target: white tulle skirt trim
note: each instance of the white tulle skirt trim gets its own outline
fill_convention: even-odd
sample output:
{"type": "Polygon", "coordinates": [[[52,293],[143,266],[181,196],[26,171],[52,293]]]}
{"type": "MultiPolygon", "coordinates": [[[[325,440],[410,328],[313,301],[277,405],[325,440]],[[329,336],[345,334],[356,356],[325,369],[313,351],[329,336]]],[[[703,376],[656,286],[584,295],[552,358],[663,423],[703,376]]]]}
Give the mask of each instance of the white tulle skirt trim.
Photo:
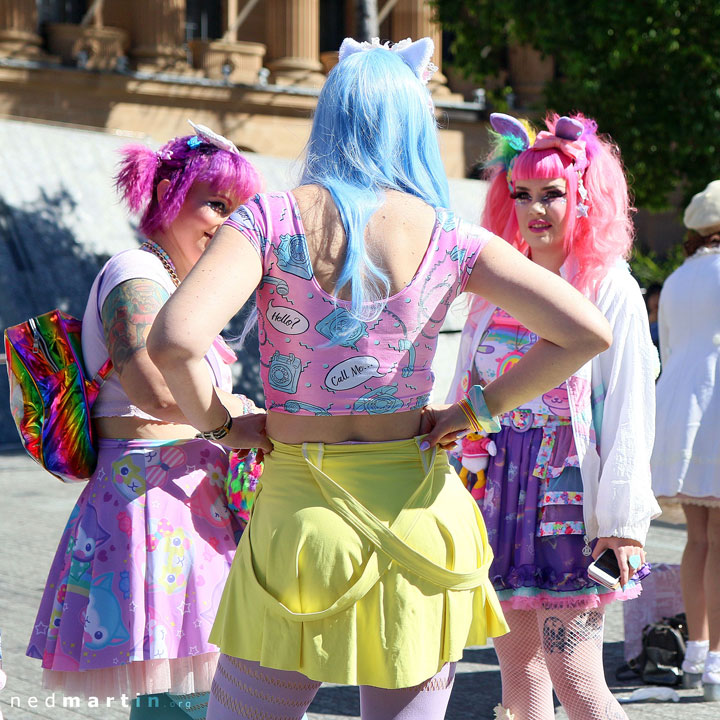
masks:
{"type": "Polygon", "coordinates": [[[111,697],[120,698],[123,694],[132,699],[138,695],[155,694],[167,692],[180,695],[210,691],[219,655],[216,651],[184,658],[150,660],[134,662],[111,668],[105,668],[68,672],[43,669],[43,687],[52,691],[62,692],[67,696],[106,698],[111,697]]]}

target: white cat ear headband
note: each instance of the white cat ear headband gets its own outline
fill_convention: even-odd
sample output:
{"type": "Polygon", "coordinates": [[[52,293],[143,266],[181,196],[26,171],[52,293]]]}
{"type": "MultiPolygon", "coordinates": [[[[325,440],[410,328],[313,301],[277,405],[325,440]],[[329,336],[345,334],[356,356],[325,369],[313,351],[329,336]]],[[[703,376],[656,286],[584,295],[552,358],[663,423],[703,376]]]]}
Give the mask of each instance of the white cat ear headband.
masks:
{"type": "Polygon", "coordinates": [[[438,69],[430,60],[434,51],[434,43],[431,38],[426,37],[415,41],[408,38],[393,44],[388,41],[380,43],[379,38],[374,38],[369,42],[360,43],[350,37],[344,39],[339,50],[339,63],[347,57],[356,53],[382,48],[398,54],[401,58],[410,68],[425,86],[438,69]]]}

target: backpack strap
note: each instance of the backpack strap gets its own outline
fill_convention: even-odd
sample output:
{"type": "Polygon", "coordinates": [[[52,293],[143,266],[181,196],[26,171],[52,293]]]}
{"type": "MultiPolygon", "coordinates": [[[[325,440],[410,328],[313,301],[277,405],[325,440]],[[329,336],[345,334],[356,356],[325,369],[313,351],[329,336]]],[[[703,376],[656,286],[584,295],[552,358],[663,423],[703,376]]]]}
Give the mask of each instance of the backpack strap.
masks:
{"type": "MultiPolygon", "coordinates": [[[[99,390],[105,382],[108,377],[113,371],[114,367],[109,354],[107,359],[96,373],[92,379],[92,383],[96,385],[99,390]]],[[[95,290],[96,294],[95,301],[96,308],[101,330],[103,326],[101,309],[99,302],[100,291],[104,277],[107,264],[99,274],[95,290]]]]}
{"type": "Polygon", "coordinates": [[[95,375],[92,379],[92,383],[97,385],[98,389],[103,385],[107,378],[114,370],[112,361],[109,357],[95,375]]]}

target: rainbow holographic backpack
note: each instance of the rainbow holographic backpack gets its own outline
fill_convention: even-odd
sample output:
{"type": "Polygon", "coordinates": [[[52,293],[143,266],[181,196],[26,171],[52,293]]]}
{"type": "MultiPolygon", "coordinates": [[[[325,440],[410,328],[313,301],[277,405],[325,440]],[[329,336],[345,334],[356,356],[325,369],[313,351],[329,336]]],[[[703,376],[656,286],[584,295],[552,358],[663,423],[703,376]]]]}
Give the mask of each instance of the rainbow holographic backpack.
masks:
{"type": "Polygon", "coordinates": [[[83,365],[81,342],[81,321],[59,310],[54,310],[7,329],[5,333],[5,347],[8,371],[11,411],[23,445],[30,456],[51,473],[64,482],[74,482],[88,479],[94,471],[97,461],[90,410],[106,377],[112,372],[111,360],[106,361],[94,378],[88,379],[83,365]]]}

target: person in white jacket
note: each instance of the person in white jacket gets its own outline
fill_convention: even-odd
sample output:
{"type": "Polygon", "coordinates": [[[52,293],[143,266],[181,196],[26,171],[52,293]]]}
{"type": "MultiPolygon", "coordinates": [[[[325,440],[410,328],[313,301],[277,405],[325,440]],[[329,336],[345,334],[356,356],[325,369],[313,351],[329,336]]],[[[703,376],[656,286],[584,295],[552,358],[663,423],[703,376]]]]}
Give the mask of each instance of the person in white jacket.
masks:
{"type": "MultiPolygon", "coordinates": [[[[492,435],[498,453],[489,459],[485,477],[468,474],[468,485],[483,512],[495,558],[489,571],[511,631],[495,641],[502,676],[503,700],[496,717],[541,720],[554,718],[553,688],[571,720],[627,717],[605,684],[602,663],[603,606],[611,600],[635,597],[640,590],[636,572],[644,563],[643,546],[651,519],[661,512],[652,492],[649,467],[654,433],[654,382],[658,364],[639,287],[624,262],[632,242],[627,187],[616,147],[596,134],[596,123],[580,115],[569,117],[547,116],[547,129],[535,137],[528,125],[506,115],[491,115],[496,147],[490,161],[491,181],[482,224],[528,255],[533,261],[563,277],[592,300],[610,322],[614,344],[550,392],[500,417],[501,430],[492,435]],[[588,577],[588,565],[605,550],[617,558],[621,584],[610,590],[588,577]]],[[[491,382],[511,369],[520,358],[533,352],[538,338],[503,310],[481,300],[473,300],[463,335],[451,396],[454,401],[471,385],[491,382]]]]}
{"type": "Polygon", "coordinates": [[[666,281],[660,296],[659,319],[660,346],[663,370],[657,385],[657,437],[652,457],[653,487],[658,496],[681,504],[687,520],[687,541],[681,564],[683,598],[688,622],[689,640],[683,665],[685,687],[703,686],[706,700],[720,700],[720,442],[720,308],[720,180],[715,180],[693,198],[684,215],[684,222],[689,231],[685,244],[686,260],[666,281]]]}

